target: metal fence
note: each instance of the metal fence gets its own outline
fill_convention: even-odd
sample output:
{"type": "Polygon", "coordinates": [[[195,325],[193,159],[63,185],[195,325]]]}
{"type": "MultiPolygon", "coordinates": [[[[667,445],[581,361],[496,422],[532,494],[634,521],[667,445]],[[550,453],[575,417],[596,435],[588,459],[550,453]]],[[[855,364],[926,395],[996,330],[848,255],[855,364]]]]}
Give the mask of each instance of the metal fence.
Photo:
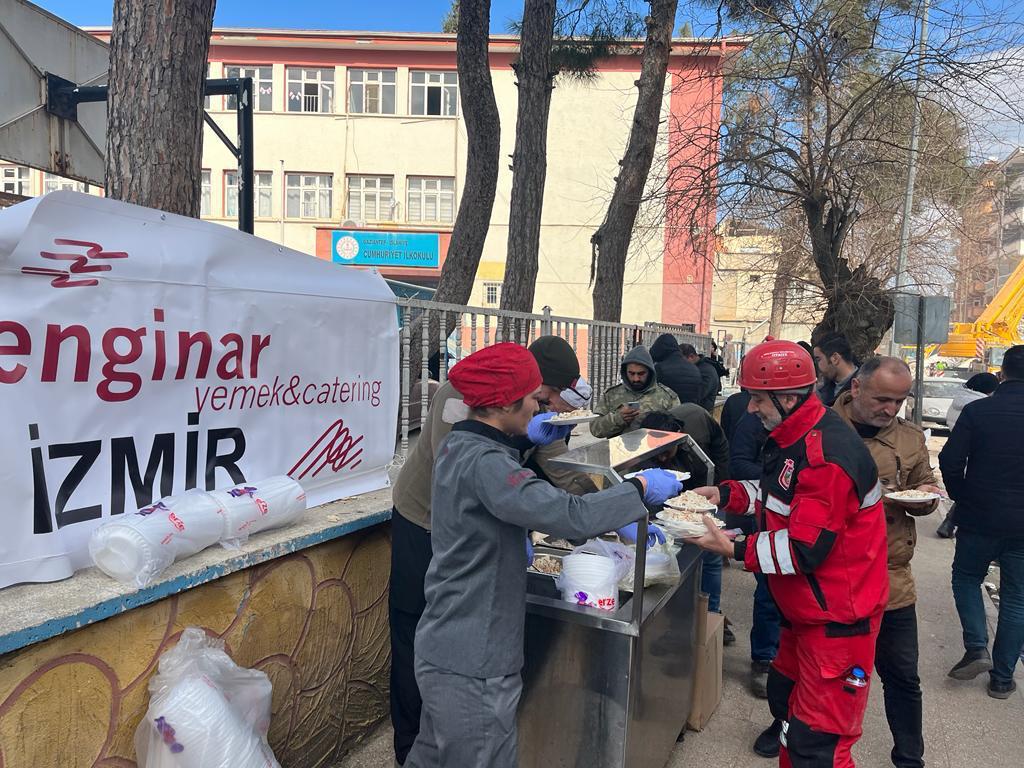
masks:
{"type": "Polygon", "coordinates": [[[515,342],[527,346],[540,336],[555,335],[565,339],[576,352],[586,379],[592,385],[595,399],[621,380],[620,367],[622,356],[637,344],[648,346],[662,333],[672,333],[680,343],[690,343],[701,353],[710,352],[711,336],[694,333],[693,327],[650,322],[642,325],[616,323],[553,315],[549,307],[545,307],[542,314],[525,313],[441,303],[399,296],[396,300],[401,331],[401,362],[400,457],[407,455],[409,429],[416,429],[426,414],[430,398],[438,385],[446,382],[448,369],[460,359],[484,347],[505,341],[515,342]],[[417,350],[411,347],[418,336],[417,350]],[[417,325],[421,332],[412,332],[417,325]]]}

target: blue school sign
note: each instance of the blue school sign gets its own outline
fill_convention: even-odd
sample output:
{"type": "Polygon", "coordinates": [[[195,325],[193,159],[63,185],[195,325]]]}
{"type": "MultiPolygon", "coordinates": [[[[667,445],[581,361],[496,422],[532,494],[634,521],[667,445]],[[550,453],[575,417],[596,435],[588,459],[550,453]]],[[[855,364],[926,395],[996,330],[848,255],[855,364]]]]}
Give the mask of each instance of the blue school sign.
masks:
{"type": "Polygon", "coordinates": [[[332,258],[335,263],[370,266],[439,268],[439,235],[435,233],[420,233],[377,231],[333,230],[332,235],[332,258]]]}

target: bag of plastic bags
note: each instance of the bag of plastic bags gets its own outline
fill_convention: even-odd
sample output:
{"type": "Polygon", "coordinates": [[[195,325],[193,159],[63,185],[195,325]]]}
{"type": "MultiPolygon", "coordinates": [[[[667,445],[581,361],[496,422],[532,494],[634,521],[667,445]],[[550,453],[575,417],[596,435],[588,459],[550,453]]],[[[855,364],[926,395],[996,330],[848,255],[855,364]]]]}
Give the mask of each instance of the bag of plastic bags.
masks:
{"type": "Polygon", "coordinates": [[[184,630],[177,645],[161,656],[157,673],[149,682],[151,700],[147,713],[134,734],[138,768],[280,768],[266,740],[270,720],[272,688],[269,678],[261,671],[238,667],[224,650],[222,641],[207,636],[201,629],[191,627],[184,630]]]}
{"type": "Polygon", "coordinates": [[[561,575],[554,582],[561,591],[563,600],[570,603],[607,610],[615,610],[618,606],[618,582],[634,567],[635,555],[627,546],[593,538],[563,558],[561,575]]]}

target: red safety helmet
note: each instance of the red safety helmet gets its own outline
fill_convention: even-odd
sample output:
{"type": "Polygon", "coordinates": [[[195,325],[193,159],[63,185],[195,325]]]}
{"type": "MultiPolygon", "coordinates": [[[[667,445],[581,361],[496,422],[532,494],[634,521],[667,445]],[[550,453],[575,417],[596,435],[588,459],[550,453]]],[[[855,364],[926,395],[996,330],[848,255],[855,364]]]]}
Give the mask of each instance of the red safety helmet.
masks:
{"type": "Polygon", "coordinates": [[[739,386],[747,390],[764,391],[775,391],[799,389],[814,385],[818,381],[813,360],[804,349],[794,342],[774,339],[769,336],[765,341],[752,348],[743,359],[738,380],[739,386]]]}

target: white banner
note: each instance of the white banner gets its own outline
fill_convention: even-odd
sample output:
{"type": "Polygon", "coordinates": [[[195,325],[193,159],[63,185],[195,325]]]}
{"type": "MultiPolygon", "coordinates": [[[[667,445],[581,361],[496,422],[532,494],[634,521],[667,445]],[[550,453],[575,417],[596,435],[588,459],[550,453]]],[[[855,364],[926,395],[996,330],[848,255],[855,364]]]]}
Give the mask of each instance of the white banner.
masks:
{"type": "Polygon", "coordinates": [[[377,272],[341,267],[219,225],[86,195],[59,191],[0,212],[0,522],[0,588],[16,582],[58,580],[89,564],[86,543],[91,530],[102,521],[194,486],[206,490],[288,473],[305,487],[310,506],[384,487],[395,444],[398,400],[398,327],[393,295],[377,272]]]}

